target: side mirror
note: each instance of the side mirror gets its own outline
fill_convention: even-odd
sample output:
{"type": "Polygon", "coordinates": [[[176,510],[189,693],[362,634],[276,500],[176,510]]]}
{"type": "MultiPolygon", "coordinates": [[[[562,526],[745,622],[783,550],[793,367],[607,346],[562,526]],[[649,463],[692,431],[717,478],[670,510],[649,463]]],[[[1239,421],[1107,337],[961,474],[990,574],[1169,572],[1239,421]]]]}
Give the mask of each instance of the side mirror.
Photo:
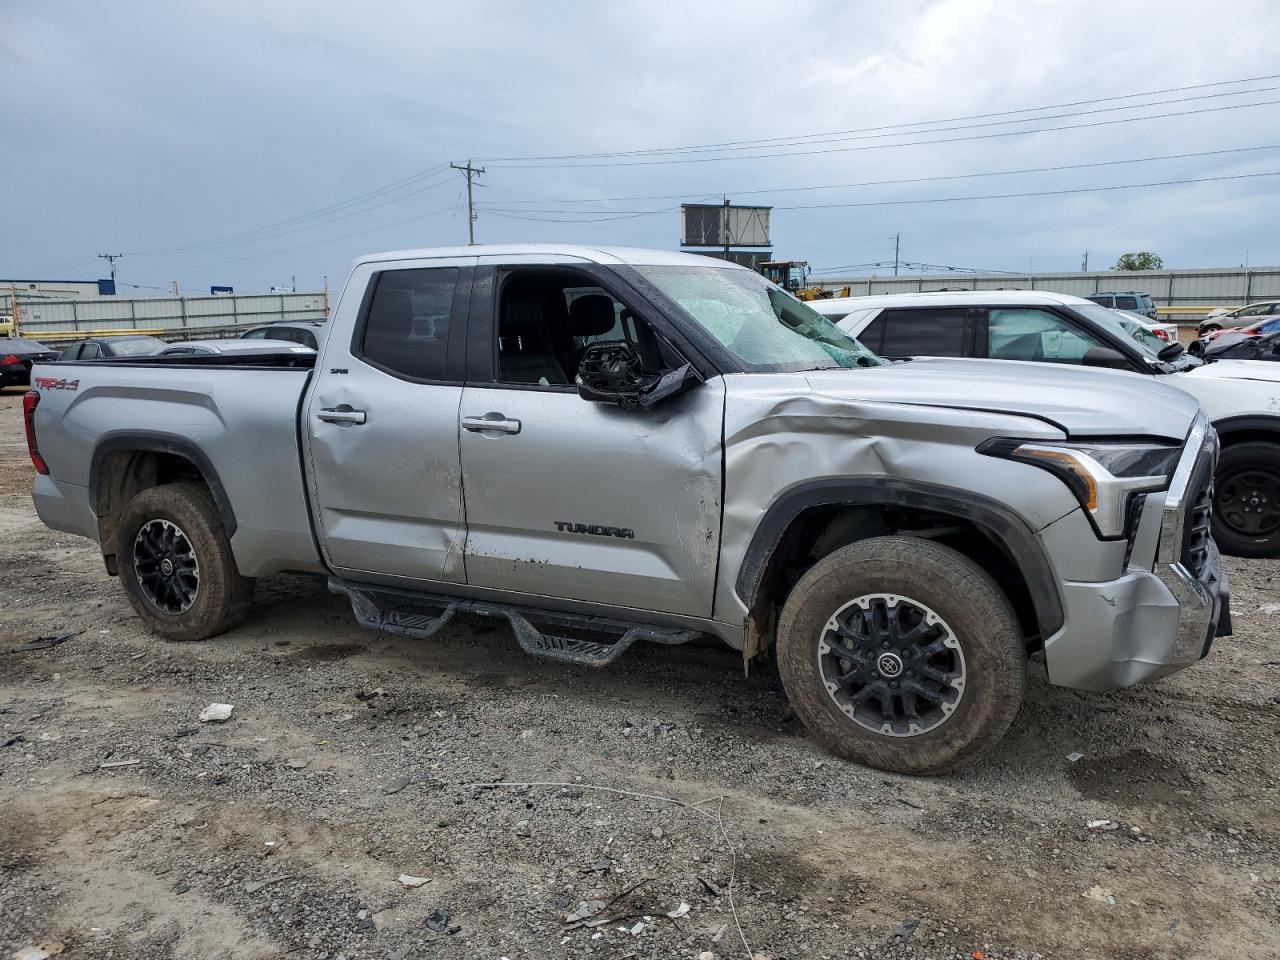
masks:
{"type": "Polygon", "coordinates": [[[1107,347],[1092,347],[1084,355],[1081,363],[1085,366],[1130,370],[1131,366],[1127,358],[1118,351],[1107,347]]]}
{"type": "Polygon", "coordinates": [[[688,363],[665,374],[647,373],[643,370],[643,362],[634,345],[625,340],[596,342],[587,348],[582,358],[575,380],[580,397],[588,401],[615,404],[624,410],[637,406],[648,407],[677,394],[702,381],[688,363]]]}

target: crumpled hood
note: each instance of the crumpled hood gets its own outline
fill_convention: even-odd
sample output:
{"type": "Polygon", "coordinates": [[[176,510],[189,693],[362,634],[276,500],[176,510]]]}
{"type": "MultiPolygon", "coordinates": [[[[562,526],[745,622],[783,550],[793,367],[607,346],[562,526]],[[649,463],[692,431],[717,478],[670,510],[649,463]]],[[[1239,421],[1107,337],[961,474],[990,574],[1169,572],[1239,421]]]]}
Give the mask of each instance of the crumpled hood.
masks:
{"type": "Polygon", "coordinates": [[[1199,408],[1199,402],[1181,390],[1161,383],[1159,377],[1126,372],[1089,369],[1060,364],[970,359],[921,358],[907,362],[854,370],[811,371],[804,374],[815,393],[847,399],[918,404],[1034,417],[1055,424],[1071,436],[1151,436],[1183,441],[1199,408]]]}
{"type": "Polygon", "coordinates": [[[1216,379],[1225,379],[1250,380],[1268,382],[1280,382],[1280,361],[1222,359],[1182,372],[1182,376],[1216,379]]]}

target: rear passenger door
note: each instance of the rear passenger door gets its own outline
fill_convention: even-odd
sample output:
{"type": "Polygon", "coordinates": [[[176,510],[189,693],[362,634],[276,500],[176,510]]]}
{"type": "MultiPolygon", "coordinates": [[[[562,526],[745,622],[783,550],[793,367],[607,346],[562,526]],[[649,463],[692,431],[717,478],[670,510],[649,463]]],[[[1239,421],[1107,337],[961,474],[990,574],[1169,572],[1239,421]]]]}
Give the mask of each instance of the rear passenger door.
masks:
{"type": "Polygon", "coordinates": [[[475,257],[358,265],[336,310],[333,336],[327,339],[302,416],[308,478],[321,549],[329,565],[346,576],[370,581],[464,581],[462,493],[458,438],[458,415],[464,369],[466,307],[475,257]]]}
{"type": "Polygon", "coordinates": [[[966,308],[928,307],[916,308],[886,309],[857,337],[867,348],[884,357],[892,359],[919,356],[962,357],[974,357],[974,348],[977,311],[966,308]]]}

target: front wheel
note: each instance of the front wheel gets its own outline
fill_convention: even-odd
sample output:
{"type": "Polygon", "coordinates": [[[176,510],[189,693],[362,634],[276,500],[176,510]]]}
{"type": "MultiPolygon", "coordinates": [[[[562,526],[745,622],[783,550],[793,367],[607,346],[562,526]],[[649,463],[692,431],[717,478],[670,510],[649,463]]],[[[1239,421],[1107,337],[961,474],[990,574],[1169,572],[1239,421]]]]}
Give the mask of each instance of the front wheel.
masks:
{"type": "Polygon", "coordinates": [[[920,538],[890,535],[854,543],[826,556],[800,579],[784,605],[777,632],[778,667],[791,704],[814,738],[839,756],[882,769],[907,774],[940,774],[967,764],[1003,738],[1021,706],[1027,661],[1018,621],[1005,594],[981,568],[954,549],[920,538]]]}
{"type": "Polygon", "coordinates": [[[1228,446],[1222,450],[1214,480],[1214,510],[1212,518],[1212,534],[1222,553],[1240,557],[1267,558],[1280,556],[1280,444],[1264,441],[1247,441],[1228,446]]]}
{"type": "Polygon", "coordinates": [[[1222,326],[1218,324],[1205,324],[1199,328],[1199,334],[1201,336],[1221,330],[1222,326]]]}
{"type": "Polygon", "coordinates": [[[183,481],[142,490],[127,504],[121,516],[116,552],[120,580],[131,605],[152,631],[167,639],[181,641],[206,639],[229,630],[244,619],[252,597],[254,581],[239,575],[219,512],[204,485],[183,481]]]}

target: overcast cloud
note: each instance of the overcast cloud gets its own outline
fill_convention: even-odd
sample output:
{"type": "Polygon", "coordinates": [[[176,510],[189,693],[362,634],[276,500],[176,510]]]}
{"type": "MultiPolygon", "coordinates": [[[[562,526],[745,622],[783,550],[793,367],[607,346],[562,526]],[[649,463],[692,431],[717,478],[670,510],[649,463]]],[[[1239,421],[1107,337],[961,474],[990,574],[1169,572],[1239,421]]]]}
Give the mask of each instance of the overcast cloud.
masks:
{"type": "MultiPolygon", "coordinates": [[[[97,253],[123,251],[122,282],[196,292],[221,282],[249,291],[296,279],[300,290],[342,277],[351,258],[366,251],[466,242],[461,175],[418,173],[472,156],[485,165],[477,234],[481,242],[541,240],[676,247],[680,196],[791,206],[1030,192],[1280,171],[1280,149],[1055,172],[802,192],[743,192],[1056,166],[1280,144],[1280,105],[1273,104],[1070,130],[926,145],[847,150],[902,140],[839,140],[810,155],[673,164],[530,168],[504,166],[493,158],[593,153],[782,137],[944,119],[1279,73],[1280,5],[1272,0],[1216,4],[996,2],[992,0],[849,2],[443,3],[410,2],[314,3],[291,0],[85,3],[0,0],[0,277],[73,279],[106,275],[97,253]],[[294,219],[404,179],[405,186],[320,215],[294,219]],[[668,196],[587,204],[570,200],[668,196]]],[[[774,251],[821,268],[891,259],[896,232],[906,260],[1013,270],[1076,270],[1086,249],[1096,269],[1126,250],[1153,250],[1175,267],[1280,263],[1279,175],[1112,192],[949,203],[774,211],[774,251]]],[[[1229,96],[1025,124],[1049,126],[1280,100],[1280,78],[1151,97],[1150,102],[1241,90],[1229,96]]],[[[939,138],[1022,129],[1005,125],[932,136],[939,138]]],[[[1046,111],[1055,114],[1116,105],[1106,103],[1046,111]]]]}

